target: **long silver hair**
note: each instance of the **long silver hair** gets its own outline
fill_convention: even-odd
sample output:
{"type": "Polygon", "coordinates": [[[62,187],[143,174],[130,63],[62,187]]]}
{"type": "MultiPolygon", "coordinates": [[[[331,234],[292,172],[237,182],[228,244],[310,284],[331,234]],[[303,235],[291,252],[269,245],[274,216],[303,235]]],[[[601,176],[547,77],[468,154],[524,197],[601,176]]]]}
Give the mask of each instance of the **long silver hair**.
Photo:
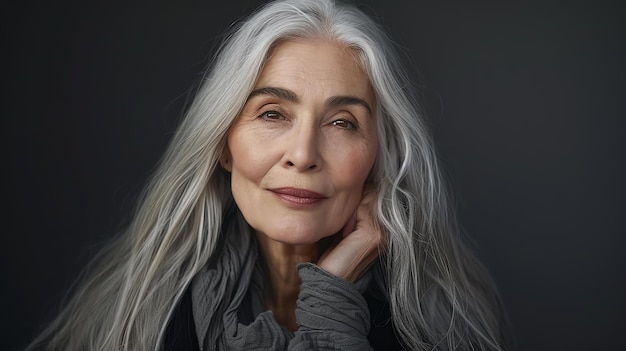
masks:
{"type": "Polygon", "coordinates": [[[268,3],[229,29],[168,148],[141,195],[131,222],[104,250],[60,314],[29,347],[45,343],[50,350],[158,350],[162,344],[168,320],[194,276],[214,253],[219,236],[225,234],[226,208],[232,204],[229,176],[218,166],[228,130],[251,92],[269,51],[280,41],[296,38],[327,38],[354,50],[375,91],[380,145],[372,177],[378,187],[377,214],[379,223],[386,236],[387,243],[374,270],[375,279],[388,299],[395,330],[408,349],[416,350],[502,349],[499,300],[487,273],[462,240],[429,132],[418,103],[411,78],[403,66],[393,42],[377,23],[357,7],[328,0],[285,0],[268,3]]]}

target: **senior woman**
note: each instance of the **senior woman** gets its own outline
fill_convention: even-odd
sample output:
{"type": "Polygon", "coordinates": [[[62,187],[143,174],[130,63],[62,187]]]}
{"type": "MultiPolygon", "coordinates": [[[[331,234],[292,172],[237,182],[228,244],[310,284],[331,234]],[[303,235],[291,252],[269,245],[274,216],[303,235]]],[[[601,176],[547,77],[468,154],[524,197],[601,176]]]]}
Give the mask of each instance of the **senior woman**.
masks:
{"type": "Polygon", "coordinates": [[[288,0],[271,2],[231,29],[149,184],[144,191],[131,224],[95,261],[95,270],[86,277],[64,310],[29,347],[56,350],[103,350],[216,349],[269,350],[405,348],[413,350],[503,350],[500,302],[487,274],[461,240],[437,164],[436,155],[409,81],[384,31],[358,8],[328,0],[288,0]]]}

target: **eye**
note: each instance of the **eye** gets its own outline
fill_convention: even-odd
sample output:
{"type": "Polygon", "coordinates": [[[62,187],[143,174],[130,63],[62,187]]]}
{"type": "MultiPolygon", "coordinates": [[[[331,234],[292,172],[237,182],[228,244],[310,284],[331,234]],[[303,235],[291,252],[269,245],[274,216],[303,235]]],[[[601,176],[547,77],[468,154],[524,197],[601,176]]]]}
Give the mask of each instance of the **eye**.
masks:
{"type": "Polygon", "coordinates": [[[348,121],[344,119],[338,119],[340,120],[336,120],[331,123],[334,126],[344,129],[350,130],[354,130],[357,128],[355,124],[352,122],[348,121]]]}
{"type": "Polygon", "coordinates": [[[258,118],[259,118],[270,121],[277,120],[284,120],[285,118],[283,115],[276,111],[266,111],[259,115],[258,118]]]}

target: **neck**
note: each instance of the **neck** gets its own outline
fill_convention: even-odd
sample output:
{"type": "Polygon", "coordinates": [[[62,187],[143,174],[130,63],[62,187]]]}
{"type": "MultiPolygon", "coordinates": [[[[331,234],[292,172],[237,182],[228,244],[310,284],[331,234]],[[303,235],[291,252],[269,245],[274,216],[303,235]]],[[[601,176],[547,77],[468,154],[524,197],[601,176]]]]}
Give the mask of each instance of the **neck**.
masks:
{"type": "Polygon", "coordinates": [[[303,262],[317,262],[320,256],[320,249],[318,243],[306,245],[292,245],[279,242],[271,239],[263,233],[256,232],[256,236],[262,254],[265,261],[268,277],[269,289],[266,289],[265,301],[266,305],[273,313],[278,323],[284,326],[293,332],[298,328],[295,319],[296,302],[298,297],[301,281],[298,274],[297,268],[297,264],[303,262]]]}

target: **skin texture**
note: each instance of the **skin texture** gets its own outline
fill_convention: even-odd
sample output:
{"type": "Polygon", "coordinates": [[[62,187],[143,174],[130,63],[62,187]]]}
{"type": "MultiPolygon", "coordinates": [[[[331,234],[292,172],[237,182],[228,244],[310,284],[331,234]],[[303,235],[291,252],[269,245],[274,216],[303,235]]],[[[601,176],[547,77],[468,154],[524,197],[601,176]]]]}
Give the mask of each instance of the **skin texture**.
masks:
{"type": "Polygon", "coordinates": [[[353,282],[363,274],[376,258],[383,239],[373,219],[372,208],[376,195],[366,181],[375,161],[378,145],[375,114],[376,99],[368,79],[357,62],[352,51],[334,42],[322,39],[301,39],[282,42],[272,50],[249,98],[228,134],[227,146],[221,161],[223,167],[230,172],[233,196],[247,222],[254,228],[269,273],[271,288],[266,298],[267,304],[279,322],[292,330],[296,330],[295,309],[300,282],[296,268],[298,262],[313,262],[336,276],[353,282]]]}

